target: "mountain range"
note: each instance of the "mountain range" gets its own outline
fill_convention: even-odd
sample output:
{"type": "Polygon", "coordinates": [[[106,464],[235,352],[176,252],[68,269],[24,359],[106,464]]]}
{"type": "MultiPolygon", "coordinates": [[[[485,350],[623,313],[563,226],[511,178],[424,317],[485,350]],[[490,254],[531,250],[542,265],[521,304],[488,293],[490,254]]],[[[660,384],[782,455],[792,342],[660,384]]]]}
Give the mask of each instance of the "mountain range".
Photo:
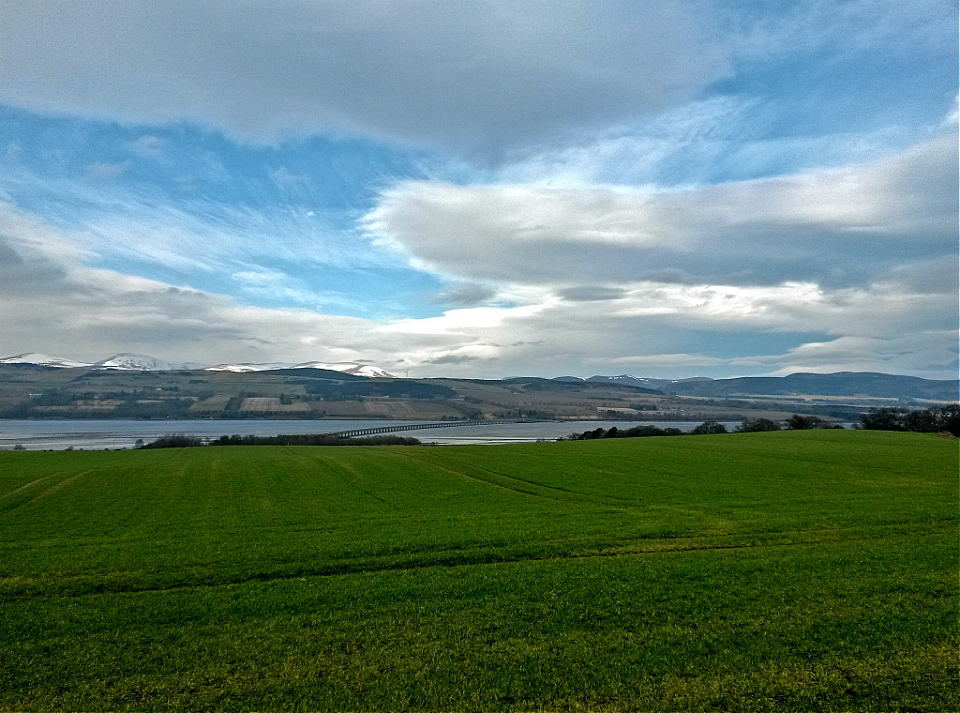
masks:
{"type": "MultiPolygon", "coordinates": [[[[830,374],[796,373],[780,377],[743,377],[723,379],[696,377],[675,380],[639,377],[626,374],[613,376],[596,375],[586,378],[571,376],[557,377],[551,381],[567,383],[613,384],[670,395],[726,399],[759,395],[788,397],[802,395],[817,395],[827,397],[844,397],[861,396],[877,398],[957,401],[960,396],[960,380],[930,380],[917,377],[869,372],[839,372],[830,374]]],[[[0,359],[0,365],[30,365],[51,368],[81,368],[101,370],[152,372],[198,370],[241,373],[303,369],[318,369],[368,378],[398,378],[381,368],[356,362],[329,363],[317,361],[294,363],[281,362],[265,363],[227,363],[210,366],[193,363],[172,363],[146,355],[122,353],[91,363],[38,353],[26,353],[0,359]]]]}
{"type": "Polygon", "coordinates": [[[316,361],[297,363],[276,362],[272,363],[228,363],[211,366],[189,362],[169,362],[147,355],[120,353],[99,361],[90,363],[39,353],[26,353],[0,359],[0,364],[27,365],[55,368],[82,368],[125,371],[149,371],[153,372],[191,370],[223,371],[239,373],[291,369],[319,369],[366,377],[395,378],[394,375],[376,366],[351,362],[328,363],[316,361]]]}
{"type": "MultiPolygon", "coordinates": [[[[851,397],[858,396],[878,398],[953,401],[960,399],[960,380],[930,380],[917,377],[870,372],[804,373],[800,372],[780,377],[743,377],[720,379],[701,377],[673,380],[639,378],[628,375],[610,376],[594,376],[582,381],[589,382],[614,383],[648,389],[656,389],[666,394],[704,398],[721,398],[726,399],[761,395],[789,397],[812,395],[827,397],[851,397]]],[[[569,381],[577,377],[561,377],[561,380],[569,381]]]]}

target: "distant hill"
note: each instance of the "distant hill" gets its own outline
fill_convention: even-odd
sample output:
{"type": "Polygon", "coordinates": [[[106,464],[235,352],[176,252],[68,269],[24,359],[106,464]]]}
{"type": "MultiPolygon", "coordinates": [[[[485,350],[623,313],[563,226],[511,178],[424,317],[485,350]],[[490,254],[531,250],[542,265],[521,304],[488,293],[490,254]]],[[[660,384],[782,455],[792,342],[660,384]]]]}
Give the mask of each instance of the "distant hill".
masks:
{"type": "Polygon", "coordinates": [[[565,383],[601,383],[657,390],[661,393],[708,398],[726,398],[740,396],[800,396],[865,397],[945,401],[957,401],[960,396],[960,380],[930,380],[917,377],[868,372],[841,372],[829,374],[807,373],[800,372],[781,377],[743,377],[727,379],[713,379],[706,377],[695,377],[677,380],[637,377],[630,375],[605,376],[597,375],[584,379],[573,376],[558,377],[553,380],[565,383]]]}
{"type": "MultiPolygon", "coordinates": [[[[594,375],[583,381],[594,383],[602,383],[622,385],[645,389],[652,389],[660,392],[669,391],[674,385],[689,382],[713,381],[706,377],[694,377],[678,380],[638,377],[627,375],[608,376],[594,375]]],[[[572,377],[560,377],[560,379],[567,379],[572,377]]]]}
{"type": "Polygon", "coordinates": [[[266,373],[270,375],[296,377],[301,380],[325,380],[343,382],[364,381],[369,377],[326,369],[303,367],[293,367],[295,368],[265,370],[258,373],[266,373]]]}
{"type": "Polygon", "coordinates": [[[830,374],[796,373],[781,377],[746,377],[714,380],[678,381],[662,387],[665,392],[688,396],[709,397],[728,397],[740,395],[779,395],[786,396],[811,395],[908,399],[957,401],[960,396],[960,380],[929,380],[916,377],[867,372],[840,372],[830,374]]]}
{"type": "Polygon", "coordinates": [[[640,393],[663,395],[661,390],[640,385],[640,380],[633,380],[638,383],[613,380],[608,382],[600,378],[581,379],[577,377],[561,377],[550,379],[534,377],[514,377],[507,379],[503,379],[500,383],[521,384],[529,391],[540,391],[572,388],[577,387],[600,387],[612,384],[616,386],[627,387],[640,393]]]}

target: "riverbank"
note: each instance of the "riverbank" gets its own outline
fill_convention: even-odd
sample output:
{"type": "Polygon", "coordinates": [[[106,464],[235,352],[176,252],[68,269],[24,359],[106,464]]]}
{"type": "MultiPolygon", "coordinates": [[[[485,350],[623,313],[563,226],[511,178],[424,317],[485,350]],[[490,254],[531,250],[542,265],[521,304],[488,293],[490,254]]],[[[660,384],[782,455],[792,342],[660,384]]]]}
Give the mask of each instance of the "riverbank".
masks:
{"type": "MultiPolygon", "coordinates": [[[[19,446],[26,450],[60,450],[73,449],[96,450],[134,448],[138,440],[149,442],[170,434],[184,434],[195,438],[214,439],[224,435],[276,436],[283,434],[313,434],[381,427],[385,425],[383,419],[275,420],[64,420],[27,420],[0,420],[0,449],[9,450],[19,446]]],[[[618,427],[623,428],[645,424],[692,430],[700,421],[591,421],[557,421],[463,425],[455,421],[432,423],[429,430],[409,430],[409,434],[427,443],[446,445],[513,443],[554,440],[590,429],[618,427]]],[[[413,426],[423,422],[391,420],[390,426],[413,426]]],[[[735,427],[740,422],[731,422],[728,427],[735,427]]]]}

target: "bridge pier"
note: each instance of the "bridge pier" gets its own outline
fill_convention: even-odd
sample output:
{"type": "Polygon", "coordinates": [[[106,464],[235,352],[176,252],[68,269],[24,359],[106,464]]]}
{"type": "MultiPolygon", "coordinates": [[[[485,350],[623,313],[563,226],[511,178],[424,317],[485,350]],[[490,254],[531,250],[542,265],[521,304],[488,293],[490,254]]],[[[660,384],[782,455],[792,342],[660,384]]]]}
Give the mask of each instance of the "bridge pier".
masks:
{"type": "Polygon", "coordinates": [[[388,426],[360,429],[352,429],[335,432],[330,432],[323,435],[345,438],[405,431],[422,430],[433,428],[443,428],[488,425],[495,425],[537,422],[531,420],[522,419],[518,420],[472,421],[450,422],[434,422],[419,424],[412,424],[393,426],[388,426]]]}

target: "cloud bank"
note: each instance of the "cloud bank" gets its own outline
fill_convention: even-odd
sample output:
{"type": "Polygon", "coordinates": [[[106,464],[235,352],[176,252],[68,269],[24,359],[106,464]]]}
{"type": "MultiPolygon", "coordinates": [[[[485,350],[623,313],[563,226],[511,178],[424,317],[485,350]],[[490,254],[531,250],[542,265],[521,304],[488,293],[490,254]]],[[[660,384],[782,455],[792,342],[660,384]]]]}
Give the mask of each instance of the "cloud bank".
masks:
{"type": "Polygon", "coordinates": [[[268,140],[292,131],[358,130],[415,143],[437,143],[460,150],[494,152],[573,127],[595,126],[657,111],[684,100],[726,73],[726,54],[703,8],[673,0],[655,3],[599,2],[587,6],[575,0],[557,0],[545,13],[542,3],[525,0],[482,2],[463,0],[356,0],[281,0],[223,3],[189,0],[161,4],[140,0],[107,0],[80,4],[67,0],[7,5],[0,12],[0,101],[34,110],[66,112],[152,123],[192,117],[246,138],[268,140]]]}
{"type": "MultiPolygon", "coordinates": [[[[908,258],[913,261],[953,256],[956,252],[958,167],[955,136],[943,135],[884,160],[843,169],[661,192],[610,187],[555,189],[524,185],[460,185],[432,182],[405,182],[385,192],[379,205],[364,218],[367,229],[385,243],[406,252],[417,266],[461,278],[527,284],[562,285],[647,281],[737,285],[768,285],[791,281],[813,281],[834,286],[869,285],[908,258]]],[[[932,286],[948,292],[955,280],[932,286]]]]}

